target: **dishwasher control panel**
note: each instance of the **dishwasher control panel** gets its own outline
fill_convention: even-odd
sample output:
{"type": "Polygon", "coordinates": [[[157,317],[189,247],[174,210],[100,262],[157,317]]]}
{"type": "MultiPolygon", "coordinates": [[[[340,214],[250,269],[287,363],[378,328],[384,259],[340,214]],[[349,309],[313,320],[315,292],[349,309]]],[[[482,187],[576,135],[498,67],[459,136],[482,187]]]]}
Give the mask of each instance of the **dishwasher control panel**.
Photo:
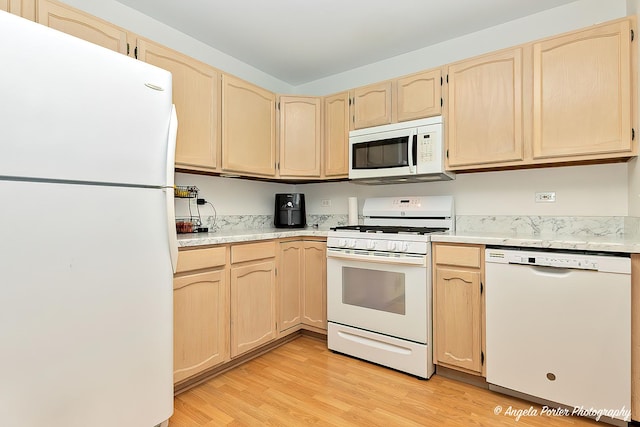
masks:
{"type": "Polygon", "coordinates": [[[508,258],[508,262],[514,264],[523,264],[563,268],[570,268],[585,269],[598,270],[598,262],[594,260],[570,256],[557,256],[552,254],[548,255],[541,254],[534,256],[523,256],[516,254],[511,254],[508,258]]]}
{"type": "Polygon", "coordinates": [[[486,262],[509,264],[527,265],[545,267],[588,270],[599,271],[608,271],[628,274],[630,271],[630,258],[625,256],[580,254],[563,252],[502,249],[492,249],[488,248],[486,251],[486,262]]]}

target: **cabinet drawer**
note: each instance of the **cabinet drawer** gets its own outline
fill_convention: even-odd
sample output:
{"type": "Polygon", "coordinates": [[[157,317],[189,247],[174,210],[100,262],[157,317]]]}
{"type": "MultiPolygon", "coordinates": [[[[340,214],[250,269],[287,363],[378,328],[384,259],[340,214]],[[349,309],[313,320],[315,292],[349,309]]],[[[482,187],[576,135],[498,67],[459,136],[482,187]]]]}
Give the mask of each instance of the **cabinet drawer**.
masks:
{"type": "Polygon", "coordinates": [[[248,261],[275,257],[276,251],[276,244],[272,241],[268,241],[268,242],[252,243],[251,244],[235,245],[231,247],[231,263],[238,263],[248,261]]]}
{"type": "Polygon", "coordinates": [[[477,246],[464,246],[442,245],[438,244],[435,248],[435,264],[444,264],[461,266],[479,268],[481,267],[481,248],[477,246]]]}
{"type": "Polygon", "coordinates": [[[213,248],[186,250],[178,253],[177,273],[193,270],[223,266],[226,264],[226,247],[211,247],[213,248]]]}

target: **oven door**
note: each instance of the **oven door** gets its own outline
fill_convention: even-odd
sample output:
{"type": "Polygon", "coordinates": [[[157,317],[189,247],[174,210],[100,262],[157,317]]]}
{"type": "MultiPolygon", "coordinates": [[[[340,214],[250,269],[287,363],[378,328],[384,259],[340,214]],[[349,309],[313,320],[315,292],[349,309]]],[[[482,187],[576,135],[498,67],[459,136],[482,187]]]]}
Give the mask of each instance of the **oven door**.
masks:
{"type": "Polygon", "coordinates": [[[425,344],[428,338],[427,330],[431,313],[429,259],[426,255],[408,255],[376,256],[373,252],[363,251],[358,252],[329,248],[327,252],[327,313],[328,321],[425,344]]]}

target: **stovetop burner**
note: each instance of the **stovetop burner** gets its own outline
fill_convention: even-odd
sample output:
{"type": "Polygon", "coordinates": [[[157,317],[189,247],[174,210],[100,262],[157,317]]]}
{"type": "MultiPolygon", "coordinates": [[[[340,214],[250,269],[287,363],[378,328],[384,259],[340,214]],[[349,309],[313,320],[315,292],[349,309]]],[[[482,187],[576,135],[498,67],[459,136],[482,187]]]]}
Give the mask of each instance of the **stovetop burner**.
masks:
{"type": "Polygon", "coordinates": [[[342,230],[351,231],[356,231],[366,233],[380,233],[403,234],[417,234],[422,235],[438,233],[449,231],[449,228],[435,227],[421,227],[399,226],[389,226],[367,225],[353,225],[351,226],[339,226],[330,228],[333,231],[338,231],[342,230]]]}

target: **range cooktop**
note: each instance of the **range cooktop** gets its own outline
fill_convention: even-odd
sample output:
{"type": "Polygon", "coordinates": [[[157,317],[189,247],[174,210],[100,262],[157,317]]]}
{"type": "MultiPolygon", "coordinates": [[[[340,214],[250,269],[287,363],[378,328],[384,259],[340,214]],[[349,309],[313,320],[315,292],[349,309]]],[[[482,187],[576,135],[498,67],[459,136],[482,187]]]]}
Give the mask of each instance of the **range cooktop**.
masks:
{"type": "Polygon", "coordinates": [[[402,234],[417,234],[422,235],[438,233],[449,231],[449,229],[444,227],[424,227],[402,226],[363,225],[352,225],[350,226],[339,226],[330,228],[333,231],[353,231],[365,233],[379,233],[402,234]]]}

